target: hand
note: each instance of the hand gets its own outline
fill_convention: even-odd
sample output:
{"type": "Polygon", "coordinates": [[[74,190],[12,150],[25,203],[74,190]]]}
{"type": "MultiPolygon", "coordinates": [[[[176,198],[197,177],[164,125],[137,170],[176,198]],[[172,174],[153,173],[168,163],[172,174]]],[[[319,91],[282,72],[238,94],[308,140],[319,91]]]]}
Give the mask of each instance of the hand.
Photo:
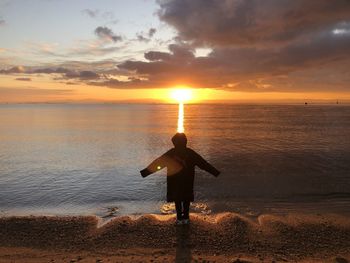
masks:
{"type": "Polygon", "coordinates": [[[146,167],[145,169],[141,170],[140,173],[143,178],[144,178],[150,174],[150,173],[146,167]]]}

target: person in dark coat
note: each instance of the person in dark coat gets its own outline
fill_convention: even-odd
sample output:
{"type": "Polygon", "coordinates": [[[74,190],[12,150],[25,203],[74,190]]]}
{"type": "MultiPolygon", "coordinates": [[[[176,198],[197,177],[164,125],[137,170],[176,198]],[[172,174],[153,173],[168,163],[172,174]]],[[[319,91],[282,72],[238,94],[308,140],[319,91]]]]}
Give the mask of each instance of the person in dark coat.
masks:
{"type": "Polygon", "coordinates": [[[176,133],[172,138],[172,140],[174,147],[155,160],[146,168],[140,171],[143,178],[166,167],[167,169],[167,202],[175,202],[175,204],[177,215],[177,224],[189,223],[189,210],[190,202],[194,202],[194,195],[193,190],[195,170],[195,166],[197,166],[201,169],[206,171],[217,177],[220,173],[219,171],[205,160],[197,153],[193,150],[187,147],[187,136],[183,133],[176,133]]]}

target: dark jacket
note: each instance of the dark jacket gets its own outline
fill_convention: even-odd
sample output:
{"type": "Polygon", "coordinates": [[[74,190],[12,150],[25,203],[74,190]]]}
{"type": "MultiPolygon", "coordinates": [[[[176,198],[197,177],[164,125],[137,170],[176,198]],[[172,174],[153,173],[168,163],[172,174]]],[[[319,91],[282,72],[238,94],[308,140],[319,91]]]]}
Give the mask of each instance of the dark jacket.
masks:
{"type": "Polygon", "coordinates": [[[194,199],[193,189],[195,169],[195,165],[217,177],[221,173],[206,161],[197,153],[191,149],[186,147],[184,148],[173,148],[155,160],[146,168],[140,171],[142,176],[145,177],[157,171],[167,167],[167,202],[180,201],[193,201],[194,199]]]}

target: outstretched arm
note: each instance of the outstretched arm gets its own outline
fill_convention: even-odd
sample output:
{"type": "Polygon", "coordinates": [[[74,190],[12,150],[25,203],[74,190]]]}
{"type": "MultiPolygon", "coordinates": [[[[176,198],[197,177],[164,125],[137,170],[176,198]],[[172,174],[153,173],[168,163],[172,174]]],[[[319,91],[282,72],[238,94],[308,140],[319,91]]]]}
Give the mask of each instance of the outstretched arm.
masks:
{"type": "Polygon", "coordinates": [[[193,150],[195,161],[195,163],[200,169],[204,170],[213,175],[216,177],[220,174],[220,171],[218,170],[213,166],[207,162],[204,158],[194,151],[193,150]]]}
{"type": "Polygon", "coordinates": [[[144,169],[140,171],[142,177],[145,177],[162,169],[166,166],[166,162],[167,158],[166,153],[156,159],[144,169]]]}

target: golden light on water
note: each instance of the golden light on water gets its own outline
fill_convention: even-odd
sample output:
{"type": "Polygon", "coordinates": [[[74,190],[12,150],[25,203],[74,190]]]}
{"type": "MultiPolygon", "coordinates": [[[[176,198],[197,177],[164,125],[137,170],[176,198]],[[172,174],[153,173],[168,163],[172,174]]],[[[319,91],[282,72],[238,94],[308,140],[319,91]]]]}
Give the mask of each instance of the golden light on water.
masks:
{"type": "Polygon", "coordinates": [[[184,103],[193,99],[193,93],[191,89],[186,87],[177,87],[179,88],[172,89],[170,93],[171,98],[179,103],[178,115],[178,119],[177,132],[180,133],[184,133],[184,103]]]}
{"type": "Polygon", "coordinates": [[[178,123],[177,132],[180,133],[184,133],[184,106],[183,102],[180,102],[179,104],[178,119],[178,123]]]}

